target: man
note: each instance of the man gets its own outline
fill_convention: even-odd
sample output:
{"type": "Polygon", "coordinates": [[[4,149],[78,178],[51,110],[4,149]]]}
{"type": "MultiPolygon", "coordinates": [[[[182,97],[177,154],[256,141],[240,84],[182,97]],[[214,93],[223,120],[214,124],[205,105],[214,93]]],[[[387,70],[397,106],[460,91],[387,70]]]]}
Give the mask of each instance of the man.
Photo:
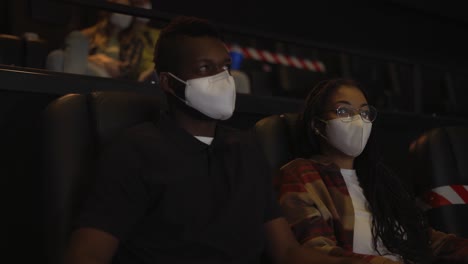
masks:
{"type": "Polygon", "coordinates": [[[252,134],[226,128],[218,124],[218,120],[225,120],[233,114],[236,93],[233,80],[229,73],[230,57],[227,49],[215,28],[204,20],[188,17],[178,17],[162,30],[155,51],[155,63],[161,87],[168,96],[169,114],[162,114],[157,123],[150,122],[139,125],[125,132],[108,151],[104,152],[96,190],[88,201],[73,232],[67,254],[67,263],[224,263],[259,263],[263,250],[276,263],[361,263],[355,260],[328,256],[313,250],[302,248],[295,239],[285,219],[281,217],[272,190],[271,174],[252,134]]]}

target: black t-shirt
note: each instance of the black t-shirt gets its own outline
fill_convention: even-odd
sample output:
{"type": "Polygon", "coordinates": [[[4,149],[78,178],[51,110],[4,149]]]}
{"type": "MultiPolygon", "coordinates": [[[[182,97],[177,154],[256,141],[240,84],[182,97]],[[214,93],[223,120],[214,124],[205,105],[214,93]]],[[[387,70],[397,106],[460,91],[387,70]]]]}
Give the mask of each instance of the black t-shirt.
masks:
{"type": "Polygon", "coordinates": [[[148,122],[129,129],[119,139],[103,152],[95,190],[89,197],[75,227],[93,227],[109,233],[118,238],[120,242],[118,250],[114,258],[114,263],[128,264],[143,263],[258,263],[264,244],[263,224],[278,217],[279,211],[273,192],[271,172],[254,136],[251,132],[234,130],[218,125],[212,145],[206,145],[179,127],[165,115],[156,124],[148,122]]]}

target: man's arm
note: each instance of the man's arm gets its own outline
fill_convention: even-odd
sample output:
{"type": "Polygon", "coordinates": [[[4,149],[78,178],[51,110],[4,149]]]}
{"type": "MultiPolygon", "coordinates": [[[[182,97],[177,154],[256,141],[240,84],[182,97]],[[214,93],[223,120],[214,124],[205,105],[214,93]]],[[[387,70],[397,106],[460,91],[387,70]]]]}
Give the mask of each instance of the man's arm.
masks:
{"type": "Polygon", "coordinates": [[[357,258],[347,257],[339,257],[327,255],[313,248],[301,246],[295,238],[287,222],[284,218],[280,217],[272,220],[264,224],[266,239],[266,248],[268,256],[272,259],[274,264],[293,264],[297,263],[304,264],[363,264],[367,262],[357,258]]]}
{"type": "Polygon", "coordinates": [[[113,257],[117,249],[119,243],[118,239],[110,234],[100,230],[92,228],[80,228],[73,232],[65,255],[65,264],[106,264],[111,263],[113,257]]]}

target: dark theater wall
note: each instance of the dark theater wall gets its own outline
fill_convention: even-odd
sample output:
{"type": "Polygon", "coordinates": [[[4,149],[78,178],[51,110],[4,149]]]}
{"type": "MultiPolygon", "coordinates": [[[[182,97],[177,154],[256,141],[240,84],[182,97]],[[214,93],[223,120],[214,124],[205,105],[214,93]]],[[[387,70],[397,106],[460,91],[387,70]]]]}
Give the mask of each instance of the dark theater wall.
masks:
{"type": "MultiPolygon", "coordinates": [[[[198,1],[166,0],[153,0],[153,9],[171,14],[194,15],[212,19],[220,23],[236,26],[252,31],[281,36],[286,40],[299,39],[328,46],[389,55],[408,59],[441,64],[453,64],[464,68],[468,57],[468,39],[463,38],[468,28],[468,21],[460,13],[461,7],[438,0],[431,1],[430,5],[418,0],[389,0],[379,1],[361,0],[347,1],[343,0],[309,1],[292,0],[279,2],[242,0],[228,1],[202,0],[198,1]]],[[[78,23],[85,25],[87,20],[71,21],[70,6],[62,4],[60,0],[2,0],[0,4],[0,15],[9,7],[10,24],[2,26],[9,28],[4,31],[19,35],[27,31],[38,32],[49,41],[51,48],[56,48],[69,30],[78,23]]],[[[79,11],[79,15],[94,15],[95,10],[89,9],[79,11]]],[[[0,31],[2,23],[0,18],[0,31]]]]}
{"type": "Polygon", "coordinates": [[[9,32],[14,35],[21,36],[26,32],[32,32],[37,33],[39,37],[47,41],[47,45],[49,50],[57,48],[62,45],[65,34],[69,31],[70,27],[71,10],[72,6],[62,4],[54,1],[44,0],[0,0],[3,1],[7,1],[9,5],[8,9],[9,19],[9,32]]]}
{"type": "Polygon", "coordinates": [[[8,6],[8,1],[0,1],[0,34],[8,34],[9,32],[9,25],[8,6]]]}
{"type": "MultiPolygon", "coordinates": [[[[415,0],[370,1],[366,0],[345,1],[341,0],[315,1],[301,1],[297,0],[263,3],[256,1],[241,0],[223,3],[218,1],[197,1],[155,0],[153,5],[163,11],[201,16],[211,18],[223,23],[236,24],[247,28],[299,38],[328,45],[365,51],[378,52],[410,59],[415,59],[438,63],[454,63],[465,66],[459,57],[468,58],[468,40],[463,38],[468,28],[468,23],[461,21],[456,17],[450,17],[450,11],[458,8],[452,4],[444,3],[445,11],[443,15],[437,13],[435,7],[432,7],[433,12],[429,12],[414,4],[415,0]]],[[[441,1],[432,1],[442,3],[441,1]]]]}

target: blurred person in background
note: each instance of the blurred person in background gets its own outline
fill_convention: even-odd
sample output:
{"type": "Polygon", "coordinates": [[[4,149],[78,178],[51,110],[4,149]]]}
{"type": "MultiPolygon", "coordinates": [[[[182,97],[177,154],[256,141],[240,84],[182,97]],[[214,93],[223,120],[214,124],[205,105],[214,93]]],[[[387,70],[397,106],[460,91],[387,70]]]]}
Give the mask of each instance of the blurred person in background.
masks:
{"type": "MultiPolygon", "coordinates": [[[[138,77],[138,81],[144,81],[152,74],[154,70],[154,66],[153,57],[155,45],[160,33],[160,30],[156,28],[149,25],[151,18],[143,17],[135,17],[130,29],[140,38],[143,44],[143,49],[140,63],[137,70],[140,73],[138,77]]],[[[152,4],[150,0],[131,0],[132,6],[139,8],[147,9],[152,10],[152,4]]]]}
{"type": "MultiPolygon", "coordinates": [[[[140,64],[142,60],[144,46],[143,41],[133,29],[132,24],[134,19],[131,15],[113,12],[103,12],[97,23],[94,25],[85,29],[72,31],[65,39],[65,49],[55,50],[48,55],[45,68],[55,71],[95,76],[126,79],[137,80],[140,74],[140,64]]],[[[124,5],[130,5],[130,0],[106,0],[109,2],[124,5]]]]}

